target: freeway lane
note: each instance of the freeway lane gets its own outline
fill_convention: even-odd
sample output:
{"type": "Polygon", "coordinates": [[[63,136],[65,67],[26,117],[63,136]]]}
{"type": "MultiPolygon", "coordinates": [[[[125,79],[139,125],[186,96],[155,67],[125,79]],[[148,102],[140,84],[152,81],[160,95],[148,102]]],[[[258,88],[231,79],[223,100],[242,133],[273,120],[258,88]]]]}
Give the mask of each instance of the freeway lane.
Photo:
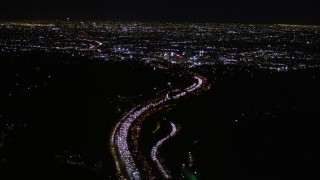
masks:
{"type": "Polygon", "coordinates": [[[157,157],[158,151],[158,150],[162,145],[162,144],[170,138],[176,135],[177,133],[177,129],[174,123],[171,122],[171,124],[172,130],[170,134],[157,142],[153,147],[151,151],[151,157],[152,159],[156,165],[158,169],[161,173],[165,179],[167,179],[172,178],[169,171],[162,165],[157,157]]]}
{"type": "Polygon", "coordinates": [[[204,80],[200,77],[196,76],[194,78],[198,81],[187,88],[182,92],[172,97],[167,96],[155,102],[150,103],[144,106],[138,106],[132,109],[115,127],[111,136],[110,142],[112,154],[115,160],[116,167],[120,178],[128,177],[133,180],[141,180],[141,175],[136,165],[129,148],[128,141],[128,135],[131,127],[134,122],[138,120],[141,116],[146,114],[166,104],[169,100],[174,99],[178,99],[202,87],[204,80]]]}

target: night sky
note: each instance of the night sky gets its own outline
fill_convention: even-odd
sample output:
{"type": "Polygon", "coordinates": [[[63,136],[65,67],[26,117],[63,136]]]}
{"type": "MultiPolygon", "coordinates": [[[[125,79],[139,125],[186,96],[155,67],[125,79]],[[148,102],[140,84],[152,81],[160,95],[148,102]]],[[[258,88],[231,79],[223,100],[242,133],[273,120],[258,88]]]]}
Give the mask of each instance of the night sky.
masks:
{"type": "Polygon", "coordinates": [[[130,21],[135,20],[179,22],[222,22],[245,23],[280,23],[303,24],[320,24],[320,15],[316,1],[308,0],[298,1],[264,0],[260,1],[248,0],[173,0],[120,0],[116,1],[100,0],[89,0],[85,1],[77,0],[49,0],[40,2],[33,0],[12,0],[1,4],[0,11],[0,19],[7,20],[48,19],[50,20],[70,18],[76,20],[126,20],[130,21]]]}

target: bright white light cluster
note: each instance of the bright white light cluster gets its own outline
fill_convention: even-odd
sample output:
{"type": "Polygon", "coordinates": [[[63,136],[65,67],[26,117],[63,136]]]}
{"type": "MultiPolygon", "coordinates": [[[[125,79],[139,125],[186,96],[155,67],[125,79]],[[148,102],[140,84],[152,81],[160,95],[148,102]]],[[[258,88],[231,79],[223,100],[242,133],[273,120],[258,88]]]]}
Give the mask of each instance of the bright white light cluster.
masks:
{"type": "Polygon", "coordinates": [[[164,177],[167,179],[171,178],[170,172],[164,168],[164,167],[160,162],[158,158],[157,159],[158,150],[163,143],[171,137],[175,136],[177,132],[177,129],[174,123],[171,122],[171,124],[172,130],[170,134],[157,142],[153,147],[151,153],[151,157],[152,159],[155,163],[157,167],[164,177]]]}
{"type": "MultiPolygon", "coordinates": [[[[123,120],[117,124],[113,132],[111,139],[111,145],[113,151],[118,150],[118,154],[120,155],[121,160],[124,165],[128,175],[130,179],[137,180],[141,179],[140,173],[138,169],[130,152],[128,142],[128,136],[130,128],[134,121],[136,121],[140,116],[157,107],[164,104],[172,98],[167,96],[157,102],[148,104],[148,105],[131,110],[123,120]],[[116,150],[114,146],[114,145],[116,145],[116,150]]],[[[202,79],[198,77],[193,77],[198,80],[198,82],[189,87],[185,89],[185,91],[178,94],[173,97],[173,99],[177,99],[184,96],[189,92],[191,92],[201,87],[202,83],[203,83],[202,79]]],[[[159,166],[165,177],[169,178],[170,176],[165,171],[159,162],[159,166]]],[[[116,157],[115,158],[118,172],[120,172],[120,161],[119,163],[116,157]]],[[[176,127],[172,123],[173,128],[173,132],[169,136],[176,134],[176,127]]]]}

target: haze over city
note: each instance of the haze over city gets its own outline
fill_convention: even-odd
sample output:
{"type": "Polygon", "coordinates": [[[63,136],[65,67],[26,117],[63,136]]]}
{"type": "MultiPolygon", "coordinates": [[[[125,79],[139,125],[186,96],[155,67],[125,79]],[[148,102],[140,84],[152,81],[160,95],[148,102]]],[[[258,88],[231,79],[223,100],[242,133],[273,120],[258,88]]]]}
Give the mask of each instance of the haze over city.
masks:
{"type": "Polygon", "coordinates": [[[278,23],[301,24],[319,24],[320,16],[317,9],[317,1],[310,0],[300,1],[276,0],[264,1],[244,0],[240,1],[232,0],[225,1],[219,0],[202,0],[194,1],[172,0],[157,1],[143,0],[104,1],[100,0],[84,1],[65,0],[65,1],[60,0],[41,2],[33,0],[26,1],[16,0],[6,2],[2,8],[0,14],[1,19],[24,20],[32,19],[35,20],[49,20],[64,19],[68,17],[74,20],[108,20],[137,21],[151,21],[174,22],[183,22],[238,23],[278,23]]]}

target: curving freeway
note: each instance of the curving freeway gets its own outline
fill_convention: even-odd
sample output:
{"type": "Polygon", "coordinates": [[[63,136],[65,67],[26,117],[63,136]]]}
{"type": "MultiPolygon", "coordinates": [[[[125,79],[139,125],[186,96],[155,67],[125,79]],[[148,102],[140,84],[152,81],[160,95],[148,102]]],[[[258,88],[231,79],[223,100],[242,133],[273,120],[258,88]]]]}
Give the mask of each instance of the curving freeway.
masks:
{"type": "Polygon", "coordinates": [[[197,81],[197,82],[188,87],[178,94],[172,97],[167,96],[155,102],[153,102],[143,106],[138,106],[134,108],[117,124],[113,130],[110,141],[111,149],[112,154],[115,160],[116,167],[120,178],[128,177],[133,180],[141,180],[141,175],[136,165],[129,147],[128,140],[129,142],[128,135],[132,124],[136,121],[142,116],[153,110],[154,110],[166,104],[169,100],[174,99],[178,99],[184,96],[188,93],[192,92],[202,87],[204,80],[200,77],[196,76],[194,77],[197,81]]]}
{"type": "Polygon", "coordinates": [[[158,151],[158,150],[162,145],[162,144],[170,138],[176,135],[177,131],[177,129],[174,123],[171,122],[171,125],[172,129],[170,134],[157,142],[153,147],[151,151],[151,157],[153,161],[156,165],[158,169],[161,173],[165,179],[167,179],[172,178],[169,171],[163,166],[157,157],[158,151]]]}

